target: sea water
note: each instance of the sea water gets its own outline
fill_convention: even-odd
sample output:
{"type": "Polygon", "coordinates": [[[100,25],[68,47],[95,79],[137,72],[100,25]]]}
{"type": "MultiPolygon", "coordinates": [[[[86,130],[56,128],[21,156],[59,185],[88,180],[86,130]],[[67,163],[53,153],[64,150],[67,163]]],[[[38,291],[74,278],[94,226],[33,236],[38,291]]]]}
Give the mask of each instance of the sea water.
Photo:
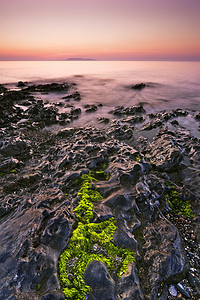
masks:
{"type": "MultiPolygon", "coordinates": [[[[58,82],[63,82],[76,83],[73,90],[78,90],[81,95],[81,102],[76,104],[76,107],[81,107],[85,104],[103,104],[102,108],[100,108],[94,118],[101,116],[106,116],[109,111],[112,107],[121,106],[133,106],[142,104],[148,112],[157,112],[163,110],[169,110],[177,108],[196,110],[200,110],[200,62],[158,61],[6,61],[0,61],[0,83],[8,83],[7,87],[11,89],[16,89],[16,85],[18,81],[26,81],[30,84],[58,82]],[[135,90],[131,88],[133,85],[142,82],[148,86],[141,90],[135,90]]],[[[43,100],[53,103],[61,101],[63,94],[56,93],[52,93],[47,95],[43,95],[43,100]]],[[[81,118],[76,122],[79,125],[87,123],[88,119],[93,119],[92,115],[84,119],[84,113],[81,118]]]]}

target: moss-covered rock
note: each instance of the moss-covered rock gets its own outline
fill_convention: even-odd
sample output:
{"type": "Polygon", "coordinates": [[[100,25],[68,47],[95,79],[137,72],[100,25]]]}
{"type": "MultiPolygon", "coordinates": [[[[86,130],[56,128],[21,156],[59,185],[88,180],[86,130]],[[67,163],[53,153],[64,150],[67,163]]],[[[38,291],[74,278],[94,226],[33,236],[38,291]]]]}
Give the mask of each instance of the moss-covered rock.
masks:
{"type": "MultiPolygon", "coordinates": [[[[123,249],[114,245],[113,240],[114,234],[117,227],[115,225],[115,219],[112,217],[105,221],[98,223],[93,223],[93,202],[101,201],[102,197],[101,195],[92,185],[92,181],[97,181],[94,174],[90,173],[82,175],[81,180],[81,187],[78,194],[81,198],[78,205],[74,210],[78,222],[78,226],[73,232],[72,236],[67,249],[61,254],[59,264],[59,272],[61,283],[66,299],[85,299],[85,296],[91,291],[91,287],[85,284],[84,278],[84,274],[88,264],[94,261],[98,261],[105,264],[112,275],[119,277],[127,271],[127,268],[130,262],[134,261],[134,252],[128,249],[123,249]]],[[[102,172],[97,172],[96,176],[107,178],[107,176],[102,172]]]]}

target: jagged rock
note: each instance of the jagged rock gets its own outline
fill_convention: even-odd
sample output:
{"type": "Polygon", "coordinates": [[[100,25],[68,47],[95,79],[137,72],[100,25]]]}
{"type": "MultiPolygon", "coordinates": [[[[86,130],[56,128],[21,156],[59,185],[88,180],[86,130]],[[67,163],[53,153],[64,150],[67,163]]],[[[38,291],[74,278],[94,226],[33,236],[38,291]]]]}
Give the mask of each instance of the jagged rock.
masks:
{"type": "Polygon", "coordinates": [[[102,164],[106,163],[105,159],[103,155],[98,155],[100,156],[93,157],[88,164],[88,168],[91,169],[95,169],[99,167],[101,167],[102,164]]]}
{"type": "Polygon", "coordinates": [[[72,109],[70,113],[72,115],[77,115],[81,114],[81,109],[79,108],[75,108],[77,109],[72,109]]]}
{"type": "Polygon", "coordinates": [[[174,279],[173,280],[177,280],[183,276],[186,269],[186,259],[184,251],[181,242],[180,236],[177,228],[164,218],[158,217],[156,221],[147,227],[144,231],[144,238],[146,242],[144,246],[145,254],[144,259],[150,266],[149,270],[151,279],[151,283],[158,281],[174,279]]]}
{"type": "Polygon", "coordinates": [[[86,108],[85,112],[88,113],[94,112],[97,111],[98,107],[99,106],[94,105],[90,105],[88,104],[83,107],[86,108]]]}
{"type": "MultiPolygon", "coordinates": [[[[125,106],[120,106],[116,107],[113,111],[111,111],[112,114],[120,116],[123,115],[130,115],[128,116],[137,115],[139,113],[146,113],[146,112],[142,105],[138,106],[136,106],[125,108],[123,107],[125,106]]],[[[138,118],[137,120],[139,120],[138,118]]]]}
{"type": "Polygon", "coordinates": [[[146,120],[142,117],[144,116],[133,115],[135,116],[128,117],[122,120],[124,122],[130,123],[131,124],[135,124],[144,122],[146,120]]]}
{"type": "Polygon", "coordinates": [[[38,181],[41,177],[41,175],[39,172],[35,172],[35,173],[23,175],[24,176],[18,177],[14,180],[16,181],[6,182],[6,183],[3,188],[5,192],[9,193],[18,191],[23,188],[31,188],[31,190],[34,190],[36,187],[38,181]]]}
{"type": "Polygon", "coordinates": [[[76,180],[80,179],[81,177],[81,176],[80,172],[72,172],[74,173],[67,174],[67,175],[63,177],[63,181],[66,188],[70,188],[74,186],[76,180]]]}
{"type": "Polygon", "coordinates": [[[146,87],[146,84],[144,83],[140,83],[133,85],[131,88],[136,90],[140,90],[146,87]]]}
{"type": "Polygon", "coordinates": [[[94,213],[96,216],[97,221],[100,222],[107,220],[114,216],[112,212],[109,207],[106,207],[108,206],[101,204],[99,204],[94,206],[94,213]]]}
{"type": "MultiPolygon", "coordinates": [[[[136,186],[136,190],[140,197],[140,201],[143,201],[149,199],[149,197],[151,193],[150,189],[149,188],[148,184],[141,181],[137,183],[136,186]]],[[[139,199],[138,197],[137,199],[139,199]]]]}
{"type": "MultiPolygon", "coordinates": [[[[166,127],[148,132],[141,131],[143,124],[139,124],[145,112],[143,107],[118,107],[112,111],[118,116],[103,128],[88,127],[66,128],[54,134],[61,121],[70,122],[79,116],[80,110],[70,105],[64,105],[61,110],[68,109],[61,115],[54,106],[50,112],[42,100],[37,101],[30,97],[32,93],[60,91],[58,97],[62,97],[67,86],[25,86],[22,91],[10,92],[2,88],[0,120],[0,173],[0,238],[1,242],[0,253],[1,272],[0,277],[0,299],[49,299],[64,300],[57,274],[59,255],[67,246],[70,238],[71,228],[75,229],[77,225],[75,210],[80,199],[79,186],[81,176],[95,170],[103,170],[111,176],[107,182],[99,175],[99,181],[92,184],[93,189],[97,188],[104,199],[93,203],[93,222],[100,223],[115,217],[117,229],[114,236],[114,242],[119,247],[128,248],[136,251],[135,264],[128,265],[128,272],[119,279],[114,272],[112,280],[105,266],[99,262],[91,262],[84,275],[93,288],[87,299],[156,299],[165,300],[170,297],[169,288],[173,283],[177,291],[177,283],[181,283],[185,291],[195,298],[200,294],[199,271],[198,249],[199,239],[199,139],[176,123],[174,127],[168,121],[175,122],[177,117],[185,117],[189,112],[181,110],[166,111],[150,116],[151,121],[161,121],[162,125],[167,122],[172,131],[166,127]],[[188,218],[170,205],[170,191],[178,193],[178,199],[191,206],[195,218],[188,218]],[[56,125],[52,132],[43,129],[52,118],[56,125]],[[22,105],[23,101],[31,103],[26,111],[14,106],[18,103],[22,105]],[[188,269],[191,275],[189,280],[188,269]],[[133,128],[134,123],[139,123],[133,128]]],[[[190,117],[195,116],[195,112],[190,112],[190,117]]],[[[102,248],[100,253],[105,253],[102,248]]]]}
{"type": "Polygon", "coordinates": [[[179,164],[183,158],[183,155],[181,150],[179,146],[174,137],[169,134],[167,133],[169,132],[163,132],[162,136],[158,135],[150,145],[149,151],[146,156],[150,159],[153,164],[155,164],[157,169],[164,171],[170,171],[177,168],[179,164]]]}
{"type": "Polygon", "coordinates": [[[65,168],[69,166],[70,166],[70,165],[72,162],[71,156],[70,158],[67,154],[61,161],[59,165],[59,167],[60,169],[65,168]]]}
{"type": "Polygon", "coordinates": [[[1,153],[5,156],[12,156],[16,158],[22,159],[22,160],[30,157],[30,148],[25,141],[19,139],[10,142],[6,142],[2,145],[0,149],[0,153],[1,153]]]}
{"type": "Polygon", "coordinates": [[[124,248],[132,250],[132,251],[137,252],[138,246],[136,239],[135,240],[134,235],[129,232],[127,232],[124,228],[120,227],[121,228],[117,228],[114,234],[114,236],[113,241],[115,245],[121,248],[124,248]]]}
{"type": "Polygon", "coordinates": [[[146,113],[146,112],[142,105],[140,105],[135,107],[133,106],[134,107],[129,107],[125,109],[124,110],[124,114],[129,115],[133,115],[139,113],[144,113],[142,114],[146,113]]]}
{"type": "Polygon", "coordinates": [[[110,276],[106,267],[102,262],[96,261],[92,261],[94,262],[89,263],[84,274],[85,282],[91,287],[93,291],[87,296],[88,300],[115,300],[114,291],[114,282],[110,276]]]}
{"type": "Polygon", "coordinates": [[[60,84],[58,83],[45,84],[33,85],[29,86],[26,90],[32,92],[54,92],[65,91],[69,89],[70,85],[66,82],[60,84]]]}
{"type": "Polygon", "coordinates": [[[23,101],[22,102],[21,100],[20,105],[27,106],[31,106],[32,105],[32,101],[26,100],[23,101]]]}
{"type": "Polygon", "coordinates": [[[38,172],[34,172],[36,173],[28,174],[24,175],[17,180],[17,184],[22,187],[24,186],[24,187],[30,184],[32,184],[39,180],[41,178],[41,174],[38,172]]]}
{"type": "Polygon", "coordinates": [[[109,113],[111,113],[115,115],[121,115],[123,113],[124,107],[125,106],[117,106],[114,110],[109,113]]]}
{"type": "Polygon", "coordinates": [[[179,124],[177,120],[173,120],[172,122],[171,120],[171,124],[174,126],[180,125],[179,124]]]}
{"type": "Polygon", "coordinates": [[[116,194],[113,195],[113,194],[109,197],[103,201],[105,205],[106,205],[112,208],[113,209],[118,208],[122,208],[127,209],[125,208],[129,207],[130,203],[130,199],[122,194],[120,194],[116,193],[116,194]]]}
{"type": "Polygon", "coordinates": [[[62,138],[67,137],[73,136],[74,132],[75,134],[75,129],[73,128],[67,128],[63,129],[59,131],[58,130],[57,136],[62,138]]]}
{"type": "Polygon", "coordinates": [[[140,283],[135,265],[133,264],[134,265],[130,266],[129,267],[127,274],[125,274],[118,280],[116,290],[117,288],[117,293],[125,300],[125,299],[129,300],[130,299],[144,300],[145,298],[141,288],[140,283]]]}
{"type": "Polygon", "coordinates": [[[17,87],[25,87],[26,85],[26,83],[21,81],[20,80],[17,84],[17,87]]]}
{"type": "Polygon", "coordinates": [[[64,249],[66,242],[63,238],[63,236],[68,236],[70,231],[69,223],[68,220],[64,219],[63,216],[58,216],[58,217],[50,219],[46,224],[46,227],[42,235],[41,236],[41,242],[45,245],[60,252],[60,249],[64,249]]]}
{"type": "Polygon", "coordinates": [[[68,113],[62,113],[60,114],[59,115],[59,120],[61,121],[68,122],[69,118],[70,118],[70,114],[68,113]]]}
{"type": "Polygon", "coordinates": [[[1,163],[0,164],[0,172],[5,173],[9,172],[17,168],[21,165],[23,164],[21,163],[16,159],[12,158],[10,158],[5,160],[1,163]]]}
{"type": "Polygon", "coordinates": [[[39,210],[33,209],[29,209],[19,215],[17,212],[0,226],[1,246],[1,251],[0,260],[2,265],[2,269],[0,277],[1,281],[1,293],[2,299],[6,299],[7,295],[21,294],[21,299],[26,299],[27,295],[33,299],[42,297],[49,294],[49,290],[55,291],[60,289],[57,273],[57,260],[61,252],[66,246],[66,242],[71,230],[67,219],[61,215],[57,217],[51,218],[53,216],[47,213],[41,216],[39,210]],[[34,242],[33,235],[38,229],[37,239],[41,234],[41,242],[38,243],[34,242]],[[5,277],[11,284],[8,286],[5,277]],[[8,292],[4,292],[6,288],[8,292]]]}
{"type": "Polygon", "coordinates": [[[8,90],[7,89],[4,84],[0,84],[0,93],[4,93],[8,90]]]}
{"type": "Polygon", "coordinates": [[[109,180],[108,182],[104,183],[98,183],[94,185],[98,188],[98,189],[103,197],[106,198],[110,197],[113,193],[115,193],[120,190],[120,186],[119,186],[118,182],[113,182],[109,180]]]}
{"type": "Polygon", "coordinates": [[[108,132],[108,135],[117,139],[122,140],[128,140],[132,138],[133,136],[133,130],[131,129],[126,125],[121,126],[119,125],[114,126],[116,125],[112,126],[111,127],[108,132]]]}
{"type": "MultiPolygon", "coordinates": [[[[154,119],[143,126],[142,130],[151,130],[160,127],[168,121],[173,118],[181,116],[181,117],[189,115],[188,114],[188,112],[180,109],[177,109],[169,112],[163,111],[159,113],[155,114],[149,114],[149,118],[152,119],[154,119]]],[[[178,121],[176,120],[174,120],[170,123],[173,125],[179,125],[178,121]]]]}
{"type": "Polygon", "coordinates": [[[159,119],[156,119],[148,123],[143,126],[142,130],[151,130],[156,128],[162,126],[163,122],[159,119]]]}
{"type": "Polygon", "coordinates": [[[136,183],[141,175],[142,173],[142,168],[140,164],[136,163],[135,163],[130,172],[130,176],[131,175],[133,179],[133,183],[136,183]]]}
{"type": "Polygon", "coordinates": [[[77,91],[69,95],[62,97],[62,99],[65,99],[67,101],[73,100],[78,101],[82,100],[81,99],[80,93],[77,91]]]}
{"type": "Polygon", "coordinates": [[[198,121],[200,121],[200,113],[196,113],[198,114],[195,114],[195,119],[198,121]]]}
{"type": "Polygon", "coordinates": [[[120,184],[125,187],[130,187],[132,185],[133,181],[133,179],[131,175],[126,173],[122,174],[120,176],[120,184]]]}
{"type": "Polygon", "coordinates": [[[29,91],[27,89],[23,89],[19,91],[6,91],[1,99],[1,104],[5,105],[4,106],[4,110],[5,108],[9,108],[10,105],[14,105],[13,104],[18,102],[19,101],[24,100],[30,97],[29,91]]]}
{"type": "Polygon", "coordinates": [[[98,122],[101,123],[108,124],[110,122],[109,118],[101,117],[99,119],[98,117],[98,122]]]}
{"type": "Polygon", "coordinates": [[[135,163],[129,172],[125,173],[122,173],[120,176],[120,184],[125,187],[130,187],[132,185],[136,184],[143,172],[142,170],[142,166],[140,164],[136,163],[135,163]]]}
{"type": "Polygon", "coordinates": [[[31,105],[27,111],[28,114],[31,121],[34,122],[44,122],[45,125],[49,125],[54,124],[57,122],[57,111],[54,106],[44,107],[44,104],[39,101],[35,104],[31,105]]]}
{"type": "Polygon", "coordinates": [[[62,107],[64,106],[64,103],[62,102],[58,102],[54,104],[55,106],[62,107]]]}
{"type": "Polygon", "coordinates": [[[186,116],[190,113],[188,111],[178,108],[177,109],[172,112],[174,112],[176,116],[186,116]]]}

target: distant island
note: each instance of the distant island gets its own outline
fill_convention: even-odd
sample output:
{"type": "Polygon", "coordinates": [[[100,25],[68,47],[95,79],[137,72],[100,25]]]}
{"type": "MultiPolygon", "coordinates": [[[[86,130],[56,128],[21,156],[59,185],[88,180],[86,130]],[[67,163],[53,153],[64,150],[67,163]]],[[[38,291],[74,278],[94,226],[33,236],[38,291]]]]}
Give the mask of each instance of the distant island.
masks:
{"type": "Polygon", "coordinates": [[[65,60],[69,61],[95,61],[95,59],[87,58],[69,58],[65,60]]]}

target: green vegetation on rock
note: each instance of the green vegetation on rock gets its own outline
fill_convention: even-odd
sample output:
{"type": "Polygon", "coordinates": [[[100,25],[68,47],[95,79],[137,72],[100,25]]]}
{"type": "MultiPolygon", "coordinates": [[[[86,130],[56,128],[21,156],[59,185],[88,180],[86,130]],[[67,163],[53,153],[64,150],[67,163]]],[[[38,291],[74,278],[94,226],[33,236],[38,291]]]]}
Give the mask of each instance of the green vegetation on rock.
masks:
{"type": "Polygon", "coordinates": [[[175,188],[175,186],[168,183],[167,182],[168,189],[168,193],[166,196],[167,199],[169,203],[170,208],[176,213],[190,218],[194,216],[192,211],[190,202],[188,201],[182,200],[178,192],[175,188]]]}
{"type": "Polygon", "coordinates": [[[13,169],[8,172],[0,172],[0,177],[2,177],[6,175],[13,174],[17,174],[18,173],[17,170],[13,169]]]}
{"type": "Polygon", "coordinates": [[[36,284],[36,291],[40,291],[41,287],[41,285],[40,284],[36,284]]]}
{"type": "Polygon", "coordinates": [[[138,163],[140,160],[141,160],[139,156],[136,156],[135,159],[138,163]]]}
{"type": "Polygon", "coordinates": [[[78,222],[78,227],[74,230],[67,249],[61,254],[58,267],[60,279],[66,299],[73,299],[80,300],[85,299],[86,296],[91,290],[90,286],[87,286],[84,281],[84,273],[89,263],[95,260],[105,263],[109,271],[112,275],[116,275],[120,277],[123,273],[126,273],[129,263],[134,261],[134,252],[128,249],[124,249],[117,247],[113,244],[113,236],[116,229],[115,220],[113,217],[105,221],[98,223],[93,223],[93,202],[96,202],[102,199],[101,195],[92,185],[92,181],[97,181],[97,178],[104,176],[104,180],[109,178],[105,174],[105,172],[84,174],[81,178],[81,187],[78,194],[81,198],[78,206],[74,209],[78,222]]]}

